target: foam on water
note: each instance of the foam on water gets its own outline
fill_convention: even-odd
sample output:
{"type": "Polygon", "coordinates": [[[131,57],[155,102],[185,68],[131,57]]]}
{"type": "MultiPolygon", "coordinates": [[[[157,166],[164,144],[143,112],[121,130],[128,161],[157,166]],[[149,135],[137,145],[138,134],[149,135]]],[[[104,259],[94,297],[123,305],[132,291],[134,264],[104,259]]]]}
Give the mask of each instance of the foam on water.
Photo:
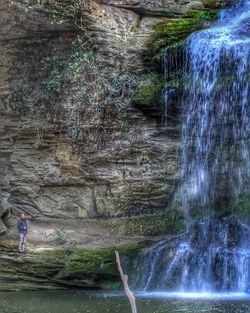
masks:
{"type": "Polygon", "coordinates": [[[227,293],[219,293],[197,292],[170,292],[161,291],[157,292],[137,292],[134,294],[138,297],[146,298],[177,299],[200,299],[221,300],[227,300],[225,299],[235,300],[239,299],[240,300],[246,299],[250,299],[250,295],[246,293],[233,292],[227,293]]]}

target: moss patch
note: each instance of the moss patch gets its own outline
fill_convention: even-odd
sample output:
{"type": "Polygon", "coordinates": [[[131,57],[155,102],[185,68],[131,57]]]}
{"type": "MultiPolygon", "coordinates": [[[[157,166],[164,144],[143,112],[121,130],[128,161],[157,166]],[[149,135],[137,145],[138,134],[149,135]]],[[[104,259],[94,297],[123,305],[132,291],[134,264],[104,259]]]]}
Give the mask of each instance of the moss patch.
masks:
{"type": "Polygon", "coordinates": [[[1,269],[0,278],[0,290],[7,290],[11,291],[18,290],[43,290],[68,288],[116,290],[121,289],[122,286],[115,259],[115,249],[119,251],[121,256],[125,256],[132,259],[143,248],[150,243],[145,241],[122,246],[118,248],[112,247],[99,250],[73,250],[55,249],[47,251],[45,250],[33,253],[31,249],[25,257],[21,257],[15,253],[6,251],[12,244],[8,245],[7,240],[4,244],[0,243],[1,251],[0,256],[0,265],[1,269]],[[2,249],[7,249],[4,252],[2,249]]]}
{"type": "Polygon", "coordinates": [[[114,253],[115,249],[113,248],[108,248],[98,251],[79,251],[73,252],[70,256],[68,261],[66,265],[66,269],[70,272],[93,273],[103,274],[116,275],[116,270],[114,253]]]}
{"type": "Polygon", "coordinates": [[[115,250],[118,250],[121,256],[125,256],[129,258],[134,258],[140,250],[150,243],[145,241],[144,242],[140,242],[123,246],[118,248],[112,247],[100,250],[86,251],[80,250],[71,252],[63,269],[58,277],[62,278],[63,280],[70,281],[75,287],[82,288],[88,288],[111,290],[120,290],[122,286],[115,259],[115,250]]]}
{"type": "Polygon", "coordinates": [[[118,250],[121,255],[125,255],[131,257],[137,254],[139,250],[140,250],[150,243],[147,241],[140,242],[125,245],[121,247],[111,247],[99,250],[87,251],[80,250],[76,251],[73,251],[70,255],[66,265],[65,269],[69,271],[69,272],[80,273],[112,275],[116,276],[118,275],[116,262],[115,257],[115,250],[118,250]]]}
{"type": "Polygon", "coordinates": [[[133,257],[142,249],[149,245],[150,245],[150,241],[142,241],[138,242],[123,246],[117,249],[121,255],[125,255],[129,257],[133,257]]]}
{"type": "Polygon", "coordinates": [[[133,99],[133,105],[146,113],[151,113],[154,115],[161,115],[164,109],[163,92],[168,89],[172,89],[175,95],[180,94],[184,88],[188,88],[187,83],[184,86],[182,79],[182,73],[173,73],[171,79],[165,81],[163,75],[156,73],[148,73],[143,75],[142,75],[140,79],[140,83],[136,93],[133,99]]]}
{"type": "Polygon", "coordinates": [[[166,18],[162,20],[153,27],[153,34],[150,41],[150,45],[153,49],[153,56],[159,61],[163,53],[167,48],[166,61],[167,73],[166,82],[163,76],[157,73],[150,73],[143,76],[136,94],[133,99],[134,105],[141,109],[143,109],[147,112],[155,114],[161,114],[164,108],[161,93],[165,89],[169,88],[174,89],[172,100],[173,111],[178,111],[177,108],[178,104],[176,101],[190,86],[190,81],[183,81],[183,69],[185,65],[185,49],[186,39],[191,33],[205,28],[209,26],[209,22],[216,20],[218,16],[218,10],[212,9],[205,9],[201,10],[190,10],[184,18],[172,19],[174,18],[166,18]]]}
{"type": "Polygon", "coordinates": [[[164,87],[165,83],[162,75],[161,75],[157,73],[150,73],[148,74],[142,75],[139,87],[133,99],[133,102],[136,106],[141,107],[151,107],[155,105],[158,101],[159,95],[162,90],[164,87]]]}
{"type": "Polygon", "coordinates": [[[228,211],[233,214],[237,217],[244,220],[249,223],[250,223],[250,195],[242,195],[236,200],[232,202],[227,210],[228,211]]]}
{"type": "MultiPolygon", "coordinates": [[[[216,218],[226,216],[230,216],[232,215],[239,219],[240,219],[246,222],[246,223],[250,223],[250,195],[246,194],[242,194],[238,199],[227,201],[222,205],[220,207],[216,207],[216,203],[210,203],[208,207],[206,208],[208,216],[206,217],[212,218],[216,218]]],[[[194,207],[194,209],[190,211],[190,215],[191,215],[193,219],[202,219],[204,211],[194,207]]]]}
{"type": "Polygon", "coordinates": [[[18,242],[10,240],[1,240],[0,245],[0,252],[7,251],[11,252],[14,251],[14,252],[17,251],[18,247],[18,242]]]}
{"type": "Polygon", "coordinates": [[[159,59],[161,56],[165,48],[175,44],[182,44],[185,40],[192,32],[206,28],[208,26],[204,22],[217,20],[218,14],[218,10],[208,9],[203,10],[190,10],[185,18],[175,19],[165,19],[160,22],[154,26],[154,30],[151,42],[151,46],[153,47],[155,58],[159,59]]]}

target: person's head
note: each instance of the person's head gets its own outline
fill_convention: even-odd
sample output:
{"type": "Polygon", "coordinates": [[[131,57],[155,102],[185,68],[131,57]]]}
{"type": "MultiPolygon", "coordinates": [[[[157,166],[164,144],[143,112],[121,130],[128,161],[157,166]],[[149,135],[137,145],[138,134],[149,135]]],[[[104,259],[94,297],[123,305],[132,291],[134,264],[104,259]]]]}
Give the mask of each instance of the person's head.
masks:
{"type": "Polygon", "coordinates": [[[20,216],[21,219],[25,220],[26,218],[26,217],[25,213],[21,213],[20,216]]]}

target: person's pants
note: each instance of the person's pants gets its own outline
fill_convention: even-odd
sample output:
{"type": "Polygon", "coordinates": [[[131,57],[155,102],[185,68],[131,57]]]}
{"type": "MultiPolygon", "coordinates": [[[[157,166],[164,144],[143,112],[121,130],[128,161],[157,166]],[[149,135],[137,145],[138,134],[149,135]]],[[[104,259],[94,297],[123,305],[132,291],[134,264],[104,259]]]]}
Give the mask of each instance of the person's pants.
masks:
{"type": "Polygon", "coordinates": [[[20,233],[19,234],[19,251],[20,253],[24,253],[25,251],[26,238],[26,234],[20,233]]]}

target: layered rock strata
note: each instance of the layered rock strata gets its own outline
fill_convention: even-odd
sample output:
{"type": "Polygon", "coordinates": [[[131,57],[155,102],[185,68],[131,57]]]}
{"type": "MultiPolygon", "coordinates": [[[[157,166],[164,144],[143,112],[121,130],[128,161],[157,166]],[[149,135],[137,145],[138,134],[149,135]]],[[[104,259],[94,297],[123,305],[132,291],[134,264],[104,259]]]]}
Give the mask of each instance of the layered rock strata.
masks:
{"type": "MultiPolygon", "coordinates": [[[[64,235],[61,231],[61,218],[66,224],[69,218],[73,224],[65,231],[75,235],[75,229],[84,229],[86,225],[77,225],[80,219],[90,219],[105,218],[137,215],[143,213],[154,213],[156,209],[168,207],[179,177],[179,161],[180,135],[175,125],[162,125],[160,117],[145,113],[133,106],[131,100],[143,72],[152,71],[154,64],[151,59],[151,49],[149,45],[154,26],[165,18],[175,19],[185,17],[190,11],[219,6],[217,2],[193,0],[183,1],[164,0],[158,1],[125,1],[102,0],[77,2],[78,7],[76,23],[55,19],[53,10],[42,6],[43,1],[19,1],[1,0],[0,7],[1,32],[0,37],[0,199],[0,233],[5,233],[6,244],[2,243],[0,256],[2,289],[36,289],[42,281],[45,289],[47,281],[52,288],[73,286],[78,272],[62,274],[68,259],[78,262],[83,273],[82,264],[77,255],[65,256],[66,247],[62,247],[57,261],[53,261],[56,252],[39,254],[36,249],[42,249],[48,242],[41,237],[46,236],[48,224],[53,230],[57,240],[65,240],[64,235]],[[30,219],[41,221],[38,226],[31,222],[36,239],[25,262],[16,255],[15,217],[19,211],[25,211],[30,219]],[[87,38],[95,42],[94,58],[87,47],[81,58],[88,69],[79,73],[72,62],[78,52],[72,56],[71,48],[78,37],[87,38]],[[113,92],[107,107],[103,105],[105,99],[106,81],[96,84],[98,73],[91,74],[95,58],[107,66],[113,92]],[[93,98],[85,94],[83,99],[78,97],[79,91],[92,84],[93,98]],[[63,88],[57,85],[66,67],[67,71],[66,79],[64,74],[63,88]],[[49,97],[50,90],[58,88],[56,97],[49,97]],[[47,61],[50,66],[53,60],[58,67],[47,68],[47,61]],[[77,136],[74,131],[75,122],[78,126],[77,136]],[[81,145],[80,153],[77,148],[79,141],[81,145]],[[46,270],[44,262],[50,263],[46,270]],[[25,283],[20,285],[20,276],[25,283]],[[72,144],[70,135],[75,136],[72,144]],[[6,283],[11,278],[12,284],[6,283]],[[85,106],[84,110],[76,111],[85,106]],[[87,109],[85,103],[88,98],[87,109]]],[[[171,223],[162,225],[162,221],[150,219],[139,223],[136,219],[129,222],[128,230],[124,229],[125,222],[112,222],[109,227],[123,236],[107,242],[109,246],[127,242],[127,235],[170,233],[179,228],[169,224],[178,224],[178,218],[168,219],[171,223]]],[[[94,272],[98,270],[99,262],[94,270],[77,282],[78,286],[101,288],[107,280],[117,282],[117,274],[106,272],[96,276],[94,272]]],[[[91,233],[92,248],[108,245],[91,233]]],[[[108,226],[103,225],[90,230],[98,234],[108,226]]],[[[78,238],[78,242],[88,243],[88,233],[78,238]]],[[[105,67],[97,65],[103,76],[105,67]]],[[[112,237],[112,231],[104,236],[112,237]]],[[[83,249],[84,245],[77,248],[83,249]]]]}

